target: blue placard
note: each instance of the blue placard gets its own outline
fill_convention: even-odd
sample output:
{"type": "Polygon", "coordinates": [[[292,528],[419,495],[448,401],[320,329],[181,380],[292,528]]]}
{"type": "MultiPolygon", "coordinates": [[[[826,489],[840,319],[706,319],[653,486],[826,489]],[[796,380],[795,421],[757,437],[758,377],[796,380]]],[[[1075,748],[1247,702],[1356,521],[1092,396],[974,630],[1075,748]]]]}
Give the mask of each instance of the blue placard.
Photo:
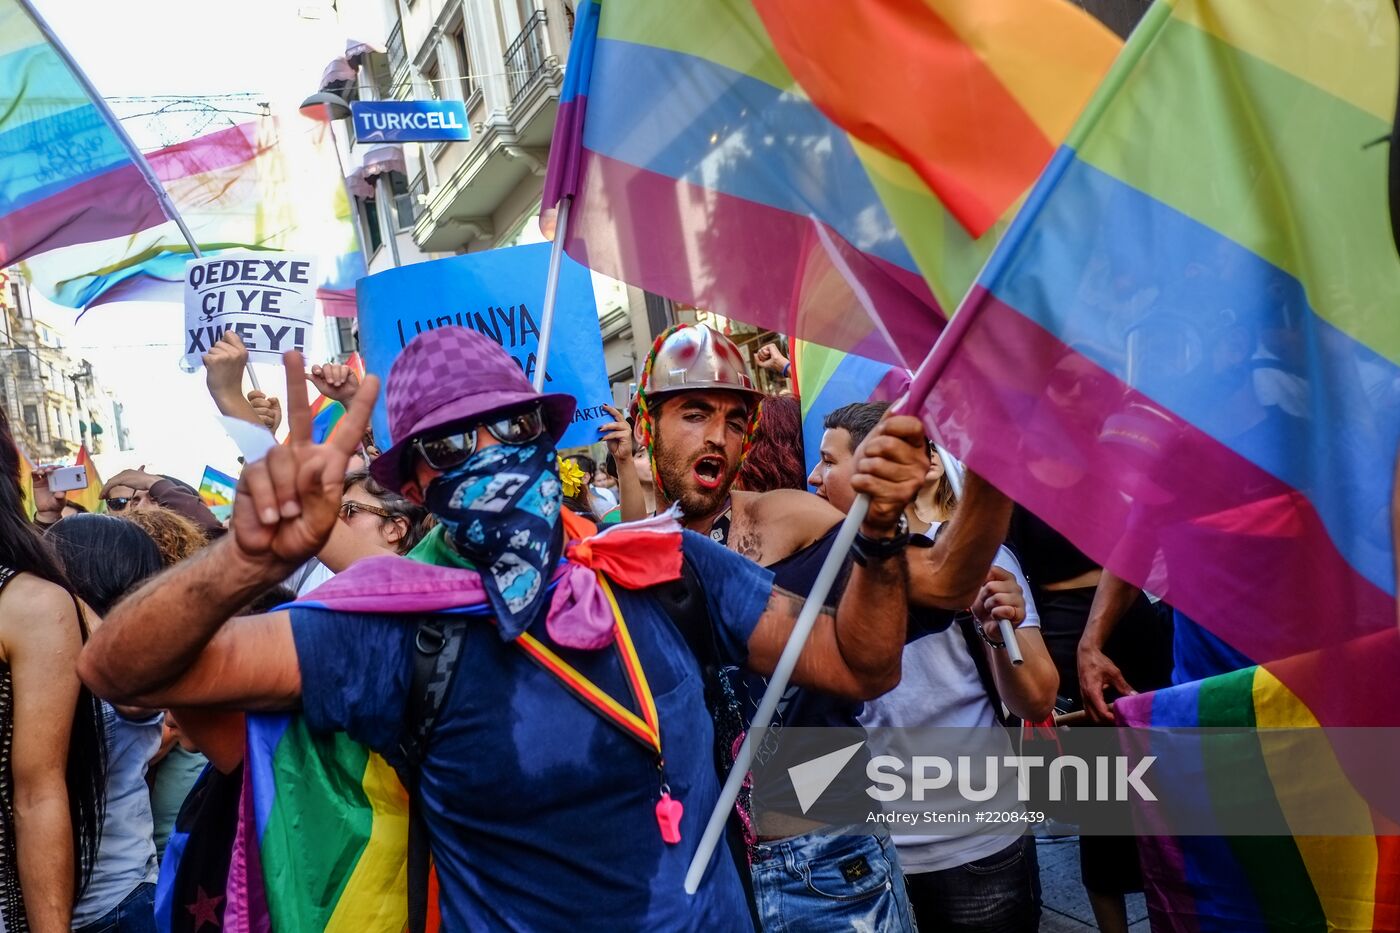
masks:
{"type": "MultiPolygon", "coordinates": [[[[386,381],[391,366],[405,345],[418,334],[440,326],[465,326],[502,344],[530,379],[534,374],[550,249],[547,243],[485,251],[404,266],[360,279],[357,288],[360,345],[367,371],[386,381]]],[[[598,427],[612,420],[601,407],[612,403],[594,294],[588,270],[564,255],[562,261],[545,391],[571,394],[579,404],[574,421],[559,444],[560,448],[588,445],[599,441],[598,427]]],[[[374,434],[381,451],[391,443],[382,391],[374,413],[374,434]]]]}
{"type": "Polygon", "coordinates": [[[353,101],[350,106],[356,142],[418,142],[468,140],[470,136],[464,103],[458,100],[413,100],[409,101],[353,101]]]}

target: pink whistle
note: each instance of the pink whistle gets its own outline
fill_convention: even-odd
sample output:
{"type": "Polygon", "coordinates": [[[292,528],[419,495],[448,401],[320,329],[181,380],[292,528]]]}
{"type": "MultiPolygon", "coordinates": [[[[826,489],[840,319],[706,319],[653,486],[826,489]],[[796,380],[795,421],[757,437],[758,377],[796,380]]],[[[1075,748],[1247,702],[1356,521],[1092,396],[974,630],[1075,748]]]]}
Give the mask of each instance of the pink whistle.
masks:
{"type": "Polygon", "coordinates": [[[680,824],[684,809],[681,802],[671,797],[670,792],[663,792],[656,806],[656,817],[663,841],[668,844],[677,844],[681,841],[680,824]]]}

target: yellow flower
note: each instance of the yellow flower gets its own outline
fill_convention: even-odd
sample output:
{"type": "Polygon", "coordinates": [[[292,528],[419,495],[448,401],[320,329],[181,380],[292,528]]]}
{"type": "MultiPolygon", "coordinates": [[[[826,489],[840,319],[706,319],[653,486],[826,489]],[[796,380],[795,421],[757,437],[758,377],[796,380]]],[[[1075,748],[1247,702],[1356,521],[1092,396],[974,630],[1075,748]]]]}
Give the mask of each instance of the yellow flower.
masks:
{"type": "Polygon", "coordinates": [[[570,498],[578,496],[582,489],[585,482],[585,474],[573,460],[566,460],[561,457],[558,461],[559,477],[565,496],[570,498]]]}

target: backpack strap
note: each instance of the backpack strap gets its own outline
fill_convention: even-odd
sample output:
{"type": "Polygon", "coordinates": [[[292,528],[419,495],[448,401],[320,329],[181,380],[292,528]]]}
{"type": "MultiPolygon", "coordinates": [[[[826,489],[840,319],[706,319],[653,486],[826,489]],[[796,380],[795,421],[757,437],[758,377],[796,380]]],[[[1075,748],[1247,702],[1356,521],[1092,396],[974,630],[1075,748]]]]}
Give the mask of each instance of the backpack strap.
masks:
{"type": "Polygon", "coordinates": [[[425,933],[427,923],[429,878],[431,863],[428,836],[419,793],[419,773],[427,752],[435,725],[450,687],[465,637],[467,620],[440,616],[426,616],[419,620],[414,640],[413,671],[406,713],[406,729],[400,749],[404,760],[402,774],[409,796],[409,824],[407,848],[408,933],[425,933]]]}

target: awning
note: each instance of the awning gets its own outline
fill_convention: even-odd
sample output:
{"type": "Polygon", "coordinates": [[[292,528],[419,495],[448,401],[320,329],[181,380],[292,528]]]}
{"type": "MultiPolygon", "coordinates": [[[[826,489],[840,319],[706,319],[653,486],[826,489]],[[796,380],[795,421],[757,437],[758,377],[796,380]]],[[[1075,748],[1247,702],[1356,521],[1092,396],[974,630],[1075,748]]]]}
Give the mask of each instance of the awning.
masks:
{"type": "Polygon", "coordinates": [[[353,196],[370,200],[375,195],[374,186],[377,177],[392,171],[407,175],[403,152],[401,146],[378,146],[367,151],[361,159],[361,166],[345,178],[347,188],[353,196]]]}
{"type": "Polygon", "coordinates": [[[330,61],[323,71],[318,90],[324,91],[329,90],[338,92],[357,80],[357,69],[344,57],[338,57],[330,61]]]}
{"type": "Polygon", "coordinates": [[[353,39],[348,39],[346,45],[345,59],[353,68],[358,68],[364,55],[371,53],[377,53],[382,54],[386,53],[386,48],[380,44],[353,39]]]}

